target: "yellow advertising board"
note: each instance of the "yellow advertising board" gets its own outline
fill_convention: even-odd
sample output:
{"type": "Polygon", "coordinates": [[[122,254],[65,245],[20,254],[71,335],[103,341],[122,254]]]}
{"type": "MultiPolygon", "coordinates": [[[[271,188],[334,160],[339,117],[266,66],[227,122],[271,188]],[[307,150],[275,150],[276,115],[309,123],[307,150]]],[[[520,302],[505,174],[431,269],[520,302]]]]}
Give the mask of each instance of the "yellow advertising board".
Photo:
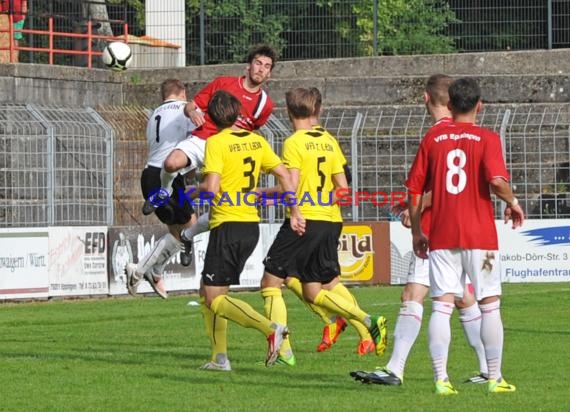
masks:
{"type": "Polygon", "coordinates": [[[373,238],[373,232],[371,226],[360,225],[356,226],[344,226],[339,241],[338,253],[341,270],[341,280],[346,281],[371,281],[374,275],[374,261],[373,238]]]}
{"type": "Polygon", "coordinates": [[[389,284],[390,278],[390,267],[389,226],[388,222],[345,222],[339,241],[338,252],[339,261],[341,269],[341,281],[348,283],[389,284]]]}

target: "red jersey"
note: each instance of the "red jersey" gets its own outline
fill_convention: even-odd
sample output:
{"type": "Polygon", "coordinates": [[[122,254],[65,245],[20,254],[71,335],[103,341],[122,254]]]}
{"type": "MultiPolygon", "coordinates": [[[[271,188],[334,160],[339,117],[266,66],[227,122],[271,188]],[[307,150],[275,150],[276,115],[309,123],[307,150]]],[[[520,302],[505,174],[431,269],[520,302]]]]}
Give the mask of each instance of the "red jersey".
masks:
{"type": "Polygon", "coordinates": [[[252,132],[265,124],[272,112],[274,106],[272,101],[264,90],[259,90],[258,92],[252,93],[246,90],[243,85],[245,80],[244,76],[240,77],[219,77],[215,79],[198,92],[193,100],[196,105],[205,115],[205,124],[195,129],[192,134],[203,139],[205,139],[219,132],[215,125],[207,112],[207,107],[211,97],[217,90],[223,90],[231,94],[239,100],[242,106],[240,115],[235,124],[238,127],[252,132]]]}
{"type": "Polygon", "coordinates": [[[498,250],[498,243],[490,192],[489,183],[493,178],[500,177],[508,181],[509,177],[502,155],[502,149],[499,136],[492,131],[470,123],[451,123],[430,129],[422,141],[406,183],[408,190],[413,193],[422,193],[431,187],[432,193],[432,220],[430,228],[429,246],[430,250],[445,249],[471,249],[498,250]]]}
{"type": "MultiPolygon", "coordinates": [[[[425,235],[429,237],[431,221],[432,212],[431,205],[423,210],[421,217],[421,228],[425,235]]],[[[428,131],[429,133],[432,129],[436,128],[449,125],[452,121],[451,117],[445,117],[440,119],[436,122],[432,126],[428,131]]],[[[430,191],[429,188],[426,192],[430,191]]]]}

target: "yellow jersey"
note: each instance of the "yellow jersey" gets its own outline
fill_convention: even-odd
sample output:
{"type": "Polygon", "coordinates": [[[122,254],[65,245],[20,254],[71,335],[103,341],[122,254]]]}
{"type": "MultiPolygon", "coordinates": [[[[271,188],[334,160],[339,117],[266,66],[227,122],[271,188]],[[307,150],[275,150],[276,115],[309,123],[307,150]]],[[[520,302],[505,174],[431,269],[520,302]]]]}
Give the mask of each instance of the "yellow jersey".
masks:
{"type": "Polygon", "coordinates": [[[286,139],[283,145],[283,162],[288,169],[299,169],[299,182],[296,194],[296,203],[304,218],[312,220],[333,221],[334,209],[339,206],[332,203],[332,199],[334,187],[332,177],[336,174],[344,173],[340,152],[337,145],[333,144],[328,136],[318,130],[299,130],[286,139]]]}
{"type": "MultiPolygon", "coordinates": [[[[336,149],[340,155],[341,162],[343,167],[347,164],[347,161],[337,139],[330,133],[320,125],[314,125],[312,130],[318,131],[324,134],[336,148],[336,149]]],[[[340,205],[336,204],[334,206],[333,204],[332,221],[335,222],[343,222],[342,211],[340,205]]]]}
{"type": "Polygon", "coordinates": [[[257,197],[256,189],[261,171],[268,172],[282,163],[281,159],[276,155],[268,143],[262,136],[245,130],[235,131],[229,128],[223,130],[207,139],[206,144],[203,174],[217,173],[220,177],[220,188],[211,201],[210,228],[214,228],[225,222],[259,222],[260,218],[256,207],[257,197]]]}

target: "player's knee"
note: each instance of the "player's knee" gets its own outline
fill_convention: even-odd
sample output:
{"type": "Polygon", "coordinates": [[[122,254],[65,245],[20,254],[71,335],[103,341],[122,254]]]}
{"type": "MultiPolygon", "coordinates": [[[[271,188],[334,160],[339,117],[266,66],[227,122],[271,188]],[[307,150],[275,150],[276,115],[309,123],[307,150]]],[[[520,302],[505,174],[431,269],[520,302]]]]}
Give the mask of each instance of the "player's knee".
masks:
{"type": "Polygon", "coordinates": [[[427,296],[428,288],[421,285],[416,285],[416,287],[412,286],[412,284],[407,284],[402,292],[401,297],[401,301],[404,302],[409,301],[413,301],[422,304],[426,296],[427,296]]]}
{"type": "Polygon", "coordinates": [[[171,173],[176,172],[187,165],[188,160],[185,154],[181,150],[176,150],[167,157],[164,162],[163,167],[166,172],[171,173]]]}
{"type": "Polygon", "coordinates": [[[307,302],[312,304],[315,303],[316,294],[313,293],[309,291],[303,290],[303,299],[307,302]]]}

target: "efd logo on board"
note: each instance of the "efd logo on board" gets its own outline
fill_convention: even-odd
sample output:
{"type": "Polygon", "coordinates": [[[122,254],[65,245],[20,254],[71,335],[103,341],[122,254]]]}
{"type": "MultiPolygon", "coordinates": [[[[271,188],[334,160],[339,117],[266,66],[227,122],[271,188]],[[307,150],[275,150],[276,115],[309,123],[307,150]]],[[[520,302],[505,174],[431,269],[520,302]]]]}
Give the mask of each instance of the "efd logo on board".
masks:
{"type": "Polygon", "coordinates": [[[372,228],[368,226],[343,226],[342,232],[339,241],[338,253],[341,270],[341,280],[350,281],[370,281],[373,277],[373,257],[374,253],[373,249],[372,228]]]}

